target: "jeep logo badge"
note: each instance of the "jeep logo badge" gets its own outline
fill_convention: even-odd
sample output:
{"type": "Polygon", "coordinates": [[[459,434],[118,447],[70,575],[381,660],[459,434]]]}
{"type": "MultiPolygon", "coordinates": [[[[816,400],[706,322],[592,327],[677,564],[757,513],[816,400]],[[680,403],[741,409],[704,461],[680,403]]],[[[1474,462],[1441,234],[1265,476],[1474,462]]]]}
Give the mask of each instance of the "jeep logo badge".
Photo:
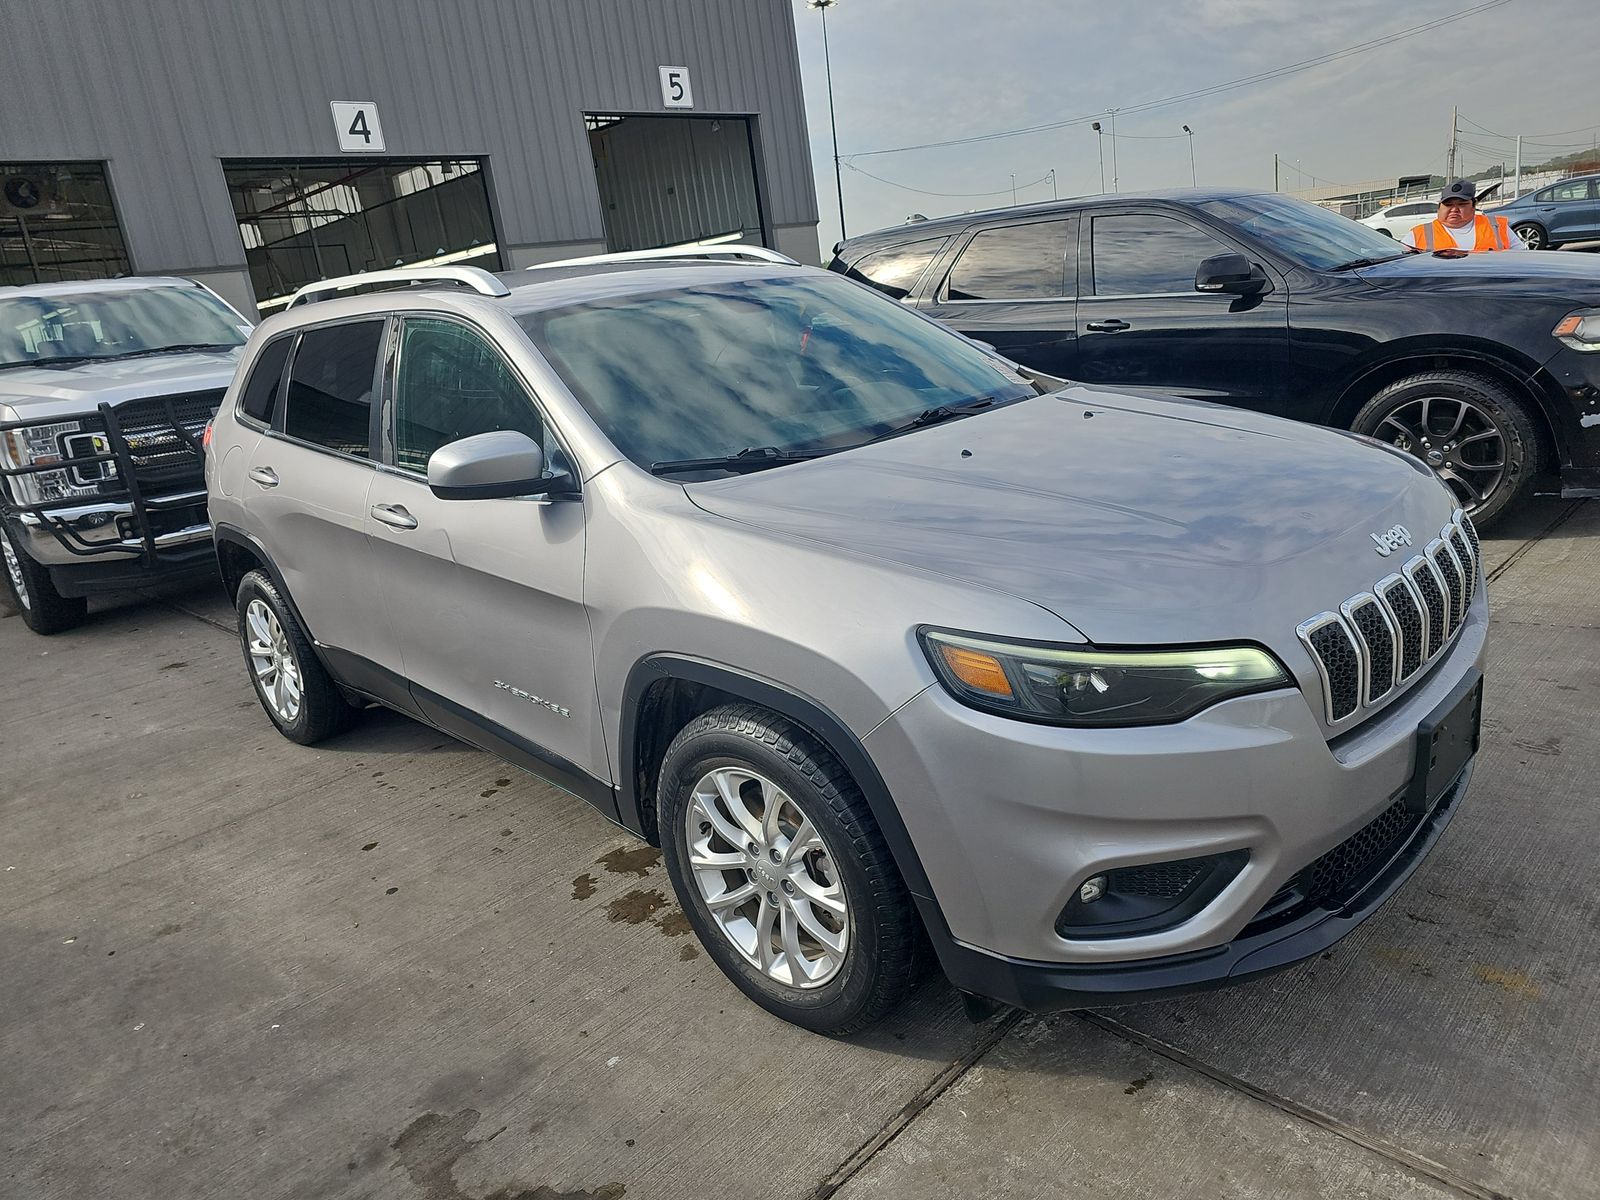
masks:
{"type": "Polygon", "coordinates": [[[1382,556],[1388,556],[1403,546],[1411,546],[1413,542],[1412,536],[1405,526],[1397,524],[1385,532],[1369,534],[1375,544],[1376,552],[1382,556]]]}

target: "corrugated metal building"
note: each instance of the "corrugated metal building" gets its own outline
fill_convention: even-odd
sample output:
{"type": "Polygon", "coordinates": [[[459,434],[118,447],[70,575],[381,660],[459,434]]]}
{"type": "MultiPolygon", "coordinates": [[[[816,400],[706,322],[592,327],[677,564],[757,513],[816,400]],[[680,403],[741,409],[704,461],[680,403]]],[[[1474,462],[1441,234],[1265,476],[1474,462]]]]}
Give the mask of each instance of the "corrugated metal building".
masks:
{"type": "Polygon", "coordinates": [[[817,214],[790,0],[22,0],[0,3],[0,77],[8,80],[0,127],[0,284],[127,273],[175,273],[200,277],[238,305],[272,307],[305,281],[397,264],[464,262],[505,269],[561,257],[716,238],[766,244],[805,261],[818,261],[817,214]]]}

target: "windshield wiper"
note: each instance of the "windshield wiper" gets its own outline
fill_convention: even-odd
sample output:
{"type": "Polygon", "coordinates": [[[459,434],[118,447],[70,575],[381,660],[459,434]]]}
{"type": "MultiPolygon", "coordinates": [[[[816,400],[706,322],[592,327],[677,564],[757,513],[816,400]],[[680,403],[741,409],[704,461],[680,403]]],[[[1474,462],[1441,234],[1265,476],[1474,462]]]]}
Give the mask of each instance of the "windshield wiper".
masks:
{"type": "Polygon", "coordinates": [[[1404,256],[1407,251],[1403,251],[1399,254],[1380,257],[1369,257],[1352,260],[1330,268],[1333,271],[1344,271],[1376,265],[1397,259],[1404,256]]]}
{"type": "Polygon", "coordinates": [[[859,444],[863,445],[875,443],[914,430],[969,416],[995,406],[1000,402],[998,396],[988,395],[958,404],[945,404],[926,409],[905,421],[895,425],[859,444]]]}
{"type": "Polygon", "coordinates": [[[103,357],[120,360],[130,358],[170,353],[216,351],[237,349],[236,344],[226,343],[194,343],[192,344],[177,344],[146,348],[103,357]]]}
{"type": "Polygon", "coordinates": [[[834,451],[789,451],[770,446],[745,448],[730,454],[710,457],[659,461],[652,464],[649,471],[655,475],[694,471],[721,469],[736,473],[745,473],[819,458],[834,451]]]}
{"type": "Polygon", "coordinates": [[[88,362],[103,361],[103,356],[91,355],[76,355],[72,356],[57,356],[28,360],[18,360],[0,363],[0,370],[18,367],[38,367],[75,366],[88,362]]]}

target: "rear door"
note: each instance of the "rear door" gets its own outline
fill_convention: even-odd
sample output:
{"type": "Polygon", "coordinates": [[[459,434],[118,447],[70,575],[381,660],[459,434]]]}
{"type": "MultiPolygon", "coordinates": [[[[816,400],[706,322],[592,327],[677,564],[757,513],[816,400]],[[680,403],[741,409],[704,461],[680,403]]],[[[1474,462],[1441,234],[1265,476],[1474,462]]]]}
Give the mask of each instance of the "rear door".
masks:
{"type": "Polygon", "coordinates": [[[1549,225],[1552,240],[1559,242],[1589,239],[1600,235],[1600,204],[1596,200],[1594,180],[1576,180],[1556,185],[1551,191],[1553,213],[1549,225]]]}
{"type": "MultiPolygon", "coordinates": [[[[243,502],[251,509],[251,526],[261,537],[311,635],[339,660],[347,656],[378,664],[394,659],[383,622],[372,619],[377,593],[367,546],[367,496],[374,474],[371,439],[384,318],[370,318],[314,326],[301,332],[290,355],[288,380],[271,426],[250,453],[242,490],[243,502]]],[[[354,683],[345,663],[335,661],[335,669],[354,683]]]]}
{"type": "Polygon", "coordinates": [[[383,579],[385,604],[416,704],[434,724],[503,755],[594,800],[582,777],[610,779],[601,742],[590,630],[582,593],[585,531],[583,501],[534,498],[441,501],[427,487],[427,462],[435,450],[461,438],[496,430],[517,430],[540,442],[553,468],[571,468],[531,391],[484,332],[446,316],[412,315],[399,325],[384,425],[381,467],[369,494],[366,526],[383,579]]]}
{"type": "Polygon", "coordinates": [[[1081,250],[1077,319],[1079,328],[1076,379],[1123,389],[1173,394],[1277,412],[1284,412],[1289,353],[1287,291],[1282,279],[1264,263],[1270,282],[1267,292],[1247,297],[1196,291],[1195,276],[1200,263],[1209,256],[1246,250],[1188,218],[1169,212],[1128,210],[1096,213],[1086,219],[1081,250]]]}
{"type": "Polygon", "coordinates": [[[1075,376],[1076,334],[1072,287],[1077,219],[1059,217],[1045,220],[1019,221],[985,227],[970,236],[925,304],[924,311],[968,336],[991,344],[1008,358],[1052,375],[1069,378],[1075,376]]]}

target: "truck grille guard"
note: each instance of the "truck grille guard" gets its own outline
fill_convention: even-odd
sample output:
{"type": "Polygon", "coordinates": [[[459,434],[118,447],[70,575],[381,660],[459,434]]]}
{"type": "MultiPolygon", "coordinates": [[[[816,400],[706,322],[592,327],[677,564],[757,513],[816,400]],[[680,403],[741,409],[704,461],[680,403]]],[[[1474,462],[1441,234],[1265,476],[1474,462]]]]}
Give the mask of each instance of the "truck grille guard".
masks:
{"type": "MultiPolygon", "coordinates": [[[[220,389],[127,401],[117,407],[102,402],[95,410],[57,419],[81,424],[82,431],[60,435],[63,442],[81,438],[89,452],[64,453],[59,460],[12,467],[0,456],[0,479],[14,480],[61,471],[82,480],[86,472],[95,471],[94,492],[39,501],[20,501],[21,490],[13,486],[0,488],[0,511],[32,518],[71,555],[81,558],[128,552],[134,539],[143,563],[154,566],[163,558],[161,515],[204,504],[204,451],[200,435],[206,422],[215,414],[224,392],[220,389]],[[108,518],[115,523],[129,522],[131,536],[99,541],[85,537],[71,511],[106,504],[125,506],[129,512],[108,518]]],[[[0,423],[0,434],[58,422],[36,419],[0,423]]]]}

